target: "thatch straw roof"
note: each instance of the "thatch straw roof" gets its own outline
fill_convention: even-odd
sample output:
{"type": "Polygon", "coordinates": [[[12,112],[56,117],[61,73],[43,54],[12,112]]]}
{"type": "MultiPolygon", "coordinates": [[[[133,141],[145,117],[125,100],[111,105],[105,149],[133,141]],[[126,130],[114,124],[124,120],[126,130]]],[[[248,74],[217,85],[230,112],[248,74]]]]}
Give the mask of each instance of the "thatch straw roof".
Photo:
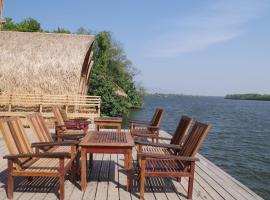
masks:
{"type": "Polygon", "coordinates": [[[116,95],[124,97],[128,97],[128,95],[126,93],[121,87],[114,83],[114,91],[116,95]]]}
{"type": "Polygon", "coordinates": [[[48,33],[2,32],[0,30],[0,91],[22,93],[33,93],[56,94],[85,94],[88,88],[87,87],[91,68],[93,64],[91,60],[92,55],[91,51],[94,37],[90,35],[76,35],[70,34],[48,33]]]}

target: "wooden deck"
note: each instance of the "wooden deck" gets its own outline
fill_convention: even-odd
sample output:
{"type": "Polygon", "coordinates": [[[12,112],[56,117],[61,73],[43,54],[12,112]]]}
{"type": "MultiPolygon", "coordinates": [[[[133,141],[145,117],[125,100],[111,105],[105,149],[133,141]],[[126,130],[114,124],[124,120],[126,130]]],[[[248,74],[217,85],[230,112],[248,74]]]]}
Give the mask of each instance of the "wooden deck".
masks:
{"type": "MultiPolygon", "coordinates": [[[[88,184],[85,194],[80,189],[80,184],[79,180],[75,185],[68,180],[65,181],[65,195],[66,199],[75,200],[83,199],[96,200],[130,200],[139,199],[138,186],[136,175],[134,171],[133,186],[133,191],[130,193],[125,190],[126,180],[126,176],[123,167],[123,156],[121,155],[98,154],[94,156],[94,164],[93,171],[88,176],[88,184]]],[[[198,155],[200,162],[197,162],[194,186],[193,197],[194,200],[204,200],[202,199],[213,200],[225,199],[240,200],[248,199],[256,200],[263,199],[252,191],[226,173],[202,156],[198,155]]],[[[32,182],[28,182],[27,178],[15,178],[15,188],[14,199],[24,200],[23,199],[41,200],[57,199],[58,190],[58,181],[53,178],[34,178],[32,182]]],[[[151,178],[146,180],[146,188],[145,199],[150,200],[154,199],[161,200],[185,200],[187,193],[187,179],[182,179],[181,184],[170,178],[151,178]]],[[[6,190],[5,186],[7,178],[6,167],[6,160],[2,159],[3,155],[7,154],[7,150],[0,136],[0,200],[6,199],[6,190]]],[[[161,132],[162,136],[169,136],[166,132],[161,132]]],[[[134,149],[134,161],[136,157],[136,153],[134,149]]],[[[135,168],[135,160],[134,162],[134,170],[135,168]]]]}

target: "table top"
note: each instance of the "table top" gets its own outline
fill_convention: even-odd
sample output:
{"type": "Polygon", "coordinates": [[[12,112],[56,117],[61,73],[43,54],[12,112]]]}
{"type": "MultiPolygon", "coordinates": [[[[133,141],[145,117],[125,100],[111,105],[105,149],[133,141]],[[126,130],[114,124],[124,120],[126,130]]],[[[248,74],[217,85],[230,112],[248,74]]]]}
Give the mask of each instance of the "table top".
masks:
{"type": "Polygon", "coordinates": [[[130,133],[121,131],[89,131],[80,143],[80,146],[85,147],[133,147],[134,145],[134,141],[130,133]]]}
{"type": "Polygon", "coordinates": [[[97,117],[99,118],[95,118],[94,121],[95,122],[115,122],[122,123],[122,118],[120,117],[97,117]]]}

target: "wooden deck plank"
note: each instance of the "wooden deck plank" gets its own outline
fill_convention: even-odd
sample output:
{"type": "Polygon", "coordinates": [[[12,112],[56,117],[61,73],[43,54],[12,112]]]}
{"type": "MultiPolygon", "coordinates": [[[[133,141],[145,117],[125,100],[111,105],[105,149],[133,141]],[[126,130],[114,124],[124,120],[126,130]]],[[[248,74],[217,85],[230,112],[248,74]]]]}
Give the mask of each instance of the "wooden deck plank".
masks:
{"type": "Polygon", "coordinates": [[[207,174],[208,177],[211,177],[212,180],[214,180],[214,184],[220,187],[228,193],[229,193],[229,195],[233,197],[233,199],[241,200],[245,200],[246,198],[243,196],[236,190],[240,189],[237,187],[236,189],[232,187],[228,187],[228,186],[225,181],[226,180],[219,178],[215,173],[214,174],[210,168],[203,165],[199,162],[198,162],[196,166],[198,174],[200,169],[203,173],[199,173],[202,174],[207,174]]]}
{"type": "Polygon", "coordinates": [[[83,199],[86,200],[94,200],[95,198],[98,185],[98,181],[100,173],[101,168],[101,164],[103,160],[103,154],[97,154],[93,163],[93,169],[88,174],[87,182],[88,180],[86,191],[84,192],[83,199]]]}
{"type": "Polygon", "coordinates": [[[111,160],[109,167],[109,178],[110,180],[108,184],[108,200],[118,200],[120,199],[119,194],[119,190],[118,173],[117,160],[117,156],[116,154],[112,154],[111,156],[110,154],[110,162],[111,160]]]}
{"type": "Polygon", "coordinates": [[[101,165],[100,173],[98,181],[97,190],[95,199],[98,200],[107,200],[108,198],[108,191],[109,173],[110,159],[110,155],[108,154],[104,154],[103,159],[103,161],[101,165]]]}
{"type": "Polygon", "coordinates": [[[197,156],[200,158],[200,164],[202,167],[205,166],[207,171],[208,170],[209,170],[217,176],[217,179],[215,180],[222,180],[226,186],[226,187],[231,188],[236,190],[236,192],[240,193],[244,198],[248,199],[252,198],[256,199],[261,200],[263,199],[244,185],[225,172],[219,168],[211,162],[202,156],[200,155],[197,156]]]}
{"type": "Polygon", "coordinates": [[[125,200],[129,200],[131,199],[131,195],[130,193],[126,191],[127,178],[125,169],[124,168],[124,155],[120,154],[118,154],[118,158],[117,162],[118,172],[119,190],[119,199],[121,200],[121,199],[125,200]]]}

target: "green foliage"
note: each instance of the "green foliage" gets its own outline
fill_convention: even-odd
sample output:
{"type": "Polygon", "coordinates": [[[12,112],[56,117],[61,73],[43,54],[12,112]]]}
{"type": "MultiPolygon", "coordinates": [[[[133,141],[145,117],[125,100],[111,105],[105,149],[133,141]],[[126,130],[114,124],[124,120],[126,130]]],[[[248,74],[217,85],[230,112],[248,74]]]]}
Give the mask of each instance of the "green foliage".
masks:
{"type": "Polygon", "coordinates": [[[39,32],[43,31],[41,29],[40,23],[34,19],[30,18],[26,19],[19,23],[14,23],[11,18],[8,18],[2,27],[1,30],[6,31],[11,31],[28,32],[39,32]]]}
{"type": "Polygon", "coordinates": [[[13,22],[11,18],[7,18],[5,23],[2,25],[1,30],[4,31],[16,31],[16,26],[13,22]]]}
{"type": "Polygon", "coordinates": [[[80,27],[76,32],[76,34],[85,35],[87,35],[91,33],[91,32],[87,30],[83,27],[80,27]]]}
{"type": "Polygon", "coordinates": [[[55,33],[65,33],[69,34],[72,33],[68,30],[64,28],[59,27],[55,30],[52,31],[55,33]]]}
{"type": "Polygon", "coordinates": [[[257,100],[270,101],[270,95],[264,94],[257,94],[251,93],[249,94],[230,94],[225,96],[225,99],[229,99],[242,100],[257,100]]]}
{"type": "Polygon", "coordinates": [[[102,103],[101,112],[106,115],[113,116],[118,116],[127,115],[129,111],[129,108],[136,107],[140,107],[142,103],[142,94],[137,89],[133,80],[134,74],[130,73],[133,69],[131,62],[127,58],[123,50],[119,44],[113,40],[110,32],[104,32],[106,31],[98,33],[95,37],[94,50],[94,58],[95,62],[91,72],[91,76],[89,88],[89,95],[99,95],[102,99],[102,103]],[[116,94],[117,86],[121,88],[127,95],[127,97],[123,97],[116,94]]]}

